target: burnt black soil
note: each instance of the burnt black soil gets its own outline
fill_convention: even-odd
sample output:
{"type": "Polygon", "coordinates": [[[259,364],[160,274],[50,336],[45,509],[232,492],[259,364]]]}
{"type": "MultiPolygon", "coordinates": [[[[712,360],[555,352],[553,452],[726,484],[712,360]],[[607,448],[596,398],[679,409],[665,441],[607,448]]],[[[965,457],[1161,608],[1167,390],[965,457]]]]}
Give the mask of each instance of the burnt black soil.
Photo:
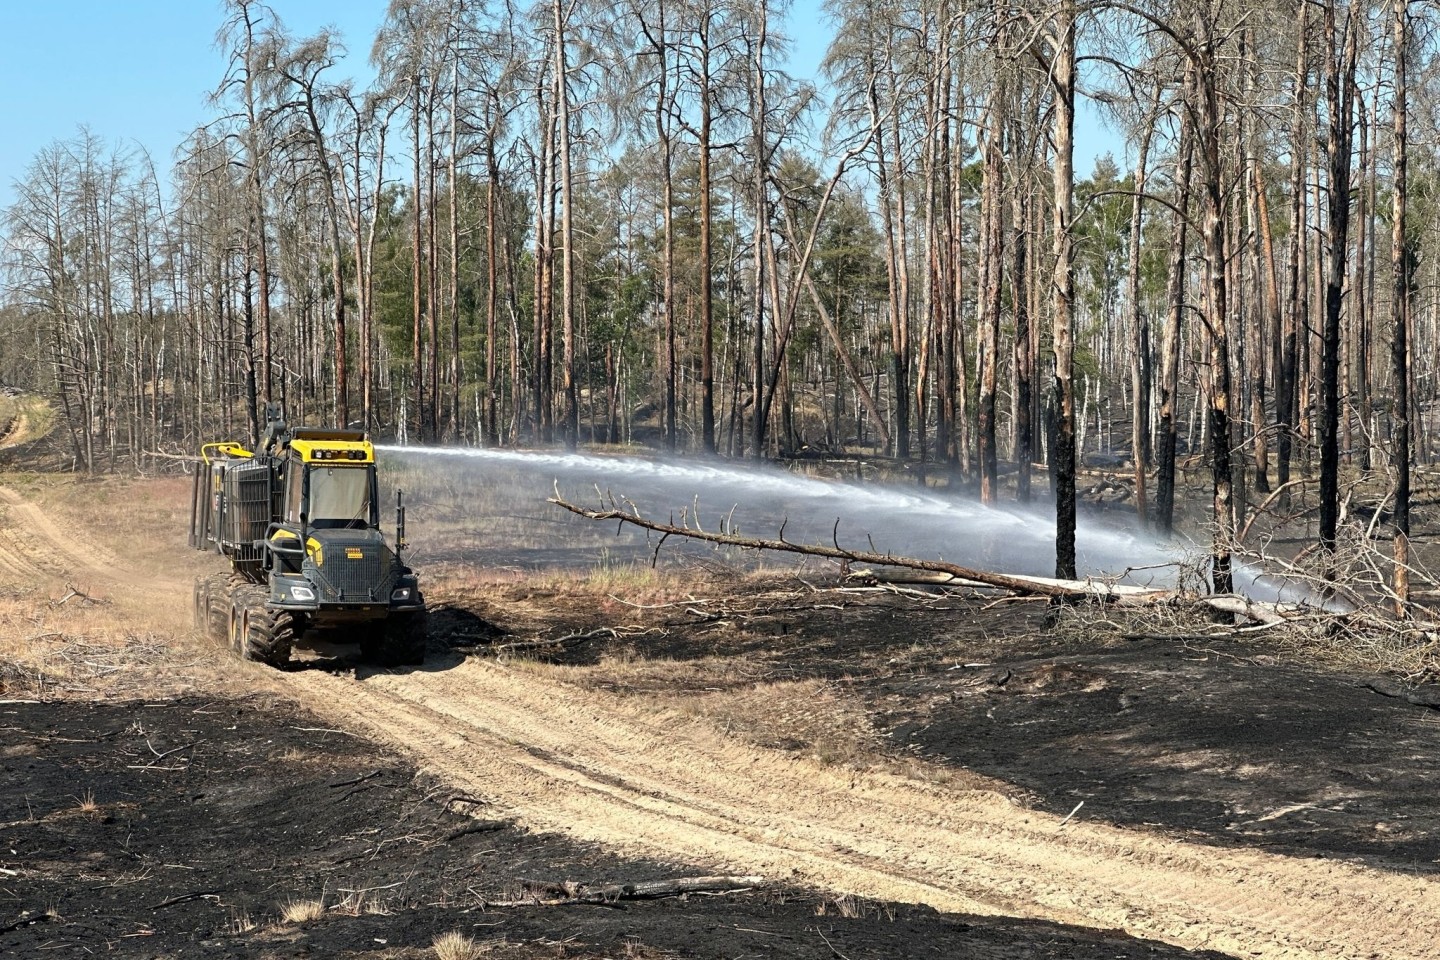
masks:
{"type": "Polygon", "coordinates": [[[1010,658],[905,685],[909,692],[930,691],[928,715],[892,714],[893,738],[920,751],[1027,788],[1049,811],[1067,812],[1083,801],[1082,815],[1125,824],[1150,824],[1211,842],[1269,848],[1290,854],[1361,859],[1374,865],[1408,871],[1435,872],[1440,854],[1440,797],[1435,789],[1440,768],[1440,715],[1431,708],[1380,695],[1357,678],[1257,660],[1253,649],[1207,639],[1202,642],[1145,641],[1080,649],[1056,656],[1010,658]]]}
{"type": "MultiPolygon", "coordinates": [[[[1017,787],[1028,802],[1063,816],[1082,804],[1076,817],[1154,828],[1175,836],[1225,846],[1250,846],[1293,855],[1352,859],[1391,869],[1434,874],[1440,865],[1440,712],[1423,702],[1440,702],[1436,689],[1321,667],[1261,639],[1243,642],[1190,635],[1125,639],[1146,628],[1095,623],[1120,614],[1081,610],[1072,615],[1092,621],[1081,630],[1056,624],[1043,603],[999,606],[961,595],[926,599],[827,590],[795,592],[783,598],[665,611],[664,636],[649,635],[627,654],[672,659],[727,657],[745,660],[744,681],[828,678],[863,705],[875,728],[895,751],[965,768],[1017,787]]],[[[595,651],[575,650],[568,657],[594,660],[595,651]]]]}
{"type": "Polygon", "coordinates": [[[509,827],[473,830],[487,812],[362,741],[337,732],[283,702],[253,697],[244,701],[96,704],[0,704],[0,956],[241,957],[429,957],[434,936],[456,929],[493,944],[494,957],[792,957],[1143,958],[1194,956],[1162,944],[1047,923],[948,915],[906,905],[836,902],[806,891],[771,887],[749,893],[604,905],[485,907],[484,902],[517,898],[526,881],[630,881],[704,874],[704,866],[623,860],[595,849],[509,827]],[[323,899],[324,917],[301,923],[281,922],[283,904],[323,899]]]}

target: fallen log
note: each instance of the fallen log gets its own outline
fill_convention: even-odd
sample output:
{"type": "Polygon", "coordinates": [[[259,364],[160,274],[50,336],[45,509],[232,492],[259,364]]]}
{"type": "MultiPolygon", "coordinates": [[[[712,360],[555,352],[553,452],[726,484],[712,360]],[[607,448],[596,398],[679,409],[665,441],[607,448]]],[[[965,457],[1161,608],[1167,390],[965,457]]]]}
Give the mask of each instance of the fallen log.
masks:
{"type": "Polygon", "coordinates": [[[678,536],[747,549],[778,551],[829,558],[848,564],[857,563],[929,571],[991,587],[1027,594],[1050,596],[1060,599],[1112,600],[1124,596],[1154,595],[1171,596],[1170,592],[1116,584],[1096,579],[1070,580],[999,573],[966,567],[939,560],[925,560],[816,544],[798,544],[783,539],[783,529],[777,539],[754,538],[730,533],[716,533],[649,520],[635,513],[618,509],[594,510],[570,503],[557,496],[549,498],[549,502],[580,516],[599,521],[616,520],[662,534],[662,538],[678,536]]]}
{"type": "Polygon", "coordinates": [[[592,884],[569,881],[560,882],[526,881],[523,886],[529,896],[507,901],[486,901],[488,907],[515,907],[541,905],[602,904],[637,900],[658,899],[696,894],[716,894],[741,892],[753,889],[764,882],[761,876],[700,876],[658,881],[643,881],[631,883],[592,884]]]}
{"type": "Polygon", "coordinates": [[[656,556],[667,538],[677,536],[745,549],[778,551],[834,559],[845,565],[860,564],[917,571],[893,580],[869,570],[865,575],[894,582],[922,582],[940,585],[1002,589],[1021,595],[1049,597],[1059,600],[1100,602],[1124,606],[1146,606],[1170,604],[1195,604],[1262,624],[1269,625],[1322,616],[1344,619],[1344,614],[1330,613],[1308,606],[1255,600],[1236,595],[1195,596],[1175,590],[1114,583],[1108,580],[1090,578],[1078,580],[998,573],[946,562],[847,549],[838,545],[802,544],[784,540],[783,525],[777,539],[756,538],[733,533],[714,532],[650,520],[631,510],[613,509],[593,510],[566,501],[557,494],[548,501],[576,515],[599,521],[618,521],[663,535],[655,550],[656,556]]]}
{"type": "MultiPolygon", "coordinates": [[[[1118,602],[1124,598],[1135,598],[1151,600],[1176,596],[1173,591],[1099,580],[1070,580],[1022,575],[1005,575],[1009,578],[1044,588],[1072,588],[1077,596],[1091,597],[1118,602]],[[1103,593],[1095,588],[1103,584],[1103,593]]],[[[905,572],[894,572],[866,569],[852,570],[847,575],[847,579],[890,584],[927,585],[976,589],[999,588],[994,583],[948,573],[909,568],[909,560],[898,558],[892,564],[904,568],[905,572]]],[[[1016,591],[1034,594],[1048,594],[1048,589],[1016,591]]]]}
{"type": "Polygon", "coordinates": [[[1403,700],[1414,705],[1440,709],[1440,691],[1432,684],[1409,687],[1384,677],[1378,677],[1367,681],[1362,685],[1384,696],[1403,700]]]}

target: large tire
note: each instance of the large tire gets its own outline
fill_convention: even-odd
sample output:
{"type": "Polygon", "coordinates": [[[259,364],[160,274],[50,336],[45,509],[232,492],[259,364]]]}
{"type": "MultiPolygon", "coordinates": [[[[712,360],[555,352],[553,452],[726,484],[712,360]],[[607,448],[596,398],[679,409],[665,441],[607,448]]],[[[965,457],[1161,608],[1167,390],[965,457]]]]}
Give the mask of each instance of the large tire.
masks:
{"type": "Polygon", "coordinates": [[[252,659],[249,655],[250,646],[248,637],[250,630],[249,622],[254,612],[258,610],[263,613],[266,594],[263,589],[246,582],[230,590],[230,604],[227,619],[226,638],[231,651],[241,659],[252,659]]]}
{"type": "Polygon", "coordinates": [[[232,576],[223,574],[209,578],[208,601],[208,634],[211,639],[223,643],[227,641],[228,623],[233,601],[234,590],[243,582],[232,576]]]}
{"type": "Polygon", "coordinates": [[[373,626],[361,637],[361,658],[367,662],[386,667],[424,664],[428,641],[428,618],[425,611],[416,613],[393,615],[382,624],[373,626]]]}
{"type": "Polygon", "coordinates": [[[245,614],[245,641],[243,658],[282,669],[288,665],[295,633],[294,615],[287,611],[272,611],[265,608],[263,596],[259,602],[248,605],[245,614]]]}

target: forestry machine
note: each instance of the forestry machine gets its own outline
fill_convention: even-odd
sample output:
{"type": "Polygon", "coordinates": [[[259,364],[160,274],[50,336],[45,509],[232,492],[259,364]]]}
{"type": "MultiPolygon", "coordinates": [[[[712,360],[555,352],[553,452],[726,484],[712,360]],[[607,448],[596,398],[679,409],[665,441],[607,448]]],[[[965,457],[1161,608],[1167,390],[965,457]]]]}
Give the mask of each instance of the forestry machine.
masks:
{"type": "Polygon", "coordinates": [[[358,643],[363,659],[384,665],[417,664],[425,660],[426,610],[416,574],[402,561],[401,550],[406,546],[403,495],[397,492],[395,547],[388,545],[379,527],[375,449],[362,430],[288,428],[273,404],[267,411],[268,422],[260,448],[252,452],[235,442],[206,443],[194,474],[189,542],[194,549],[218,552],[230,562],[230,572],[197,579],[194,594],[195,624],[214,638],[225,638],[238,656],[282,668],[288,661],[293,643],[308,634],[323,631],[327,641],[358,643]]]}

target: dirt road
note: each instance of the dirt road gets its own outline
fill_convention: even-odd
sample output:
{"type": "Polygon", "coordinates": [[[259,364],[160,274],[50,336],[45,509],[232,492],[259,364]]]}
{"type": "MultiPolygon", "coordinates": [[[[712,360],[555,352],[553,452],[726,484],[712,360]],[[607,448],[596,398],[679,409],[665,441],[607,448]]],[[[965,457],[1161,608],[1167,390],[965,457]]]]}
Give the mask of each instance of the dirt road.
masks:
{"type": "MultiPolygon", "coordinates": [[[[868,897],[924,903],[948,911],[1031,918],[1128,932],[1186,947],[1268,958],[1431,957],[1440,938],[1440,888],[1435,881],[1338,862],[1208,846],[1029,810],[1000,795],[884,774],[861,773],[736,741],[703,717],[645,710],[643,702],[552,680],[523,665],[438,655],[422,669],[401,673],[255,672],[255,682],[286,693],[339,726],[363,733],[534,830],[555,831],[630,853],[692,863],[868,897]]],[[[12,491],[0,490],[0,554],[11,566],[36,564],[54,576],[71,566],[104,578],[107,562],[88,550],[58,550],[55,523],[12,491]]],[[[185,574],[181,558],[163,574],[180,591],[185,574]]]]}
{"type": "Polygon", "coordinates": [[[866,896],[928,903],[944,910],[1029,917],[1129,931],[1184,946],[1262,957],[1430,957],[1440,932],[1440,889],[1434,882],[1329,862],[1213,848],[1077,821],[1066,824],[989,792],[956,792],[890,776],[856,775],[727,741],[701,720],[639,713],[630,703],[595,691],[541,684],[520,667],[473,661],[441,663],[414,673],[353,678],[309,671],[286,678],[291,688],[337,721],[404,750],[435,772],[494,803],[527,824],[632,851],[688,859],[866,896]]]}

